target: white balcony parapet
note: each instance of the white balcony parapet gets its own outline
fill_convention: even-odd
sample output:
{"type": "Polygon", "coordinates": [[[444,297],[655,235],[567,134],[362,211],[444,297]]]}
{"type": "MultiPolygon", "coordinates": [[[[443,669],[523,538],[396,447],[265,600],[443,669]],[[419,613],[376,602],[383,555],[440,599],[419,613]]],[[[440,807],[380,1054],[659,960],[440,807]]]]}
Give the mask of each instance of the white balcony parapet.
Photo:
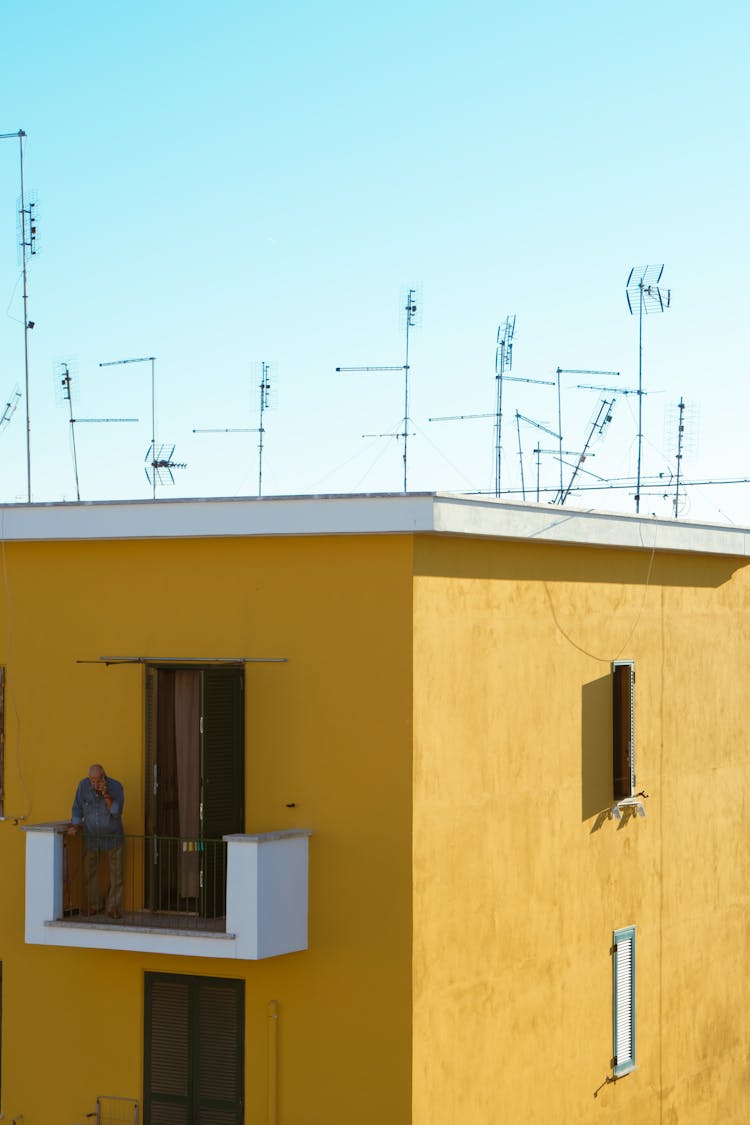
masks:
{"type": "Polygon", "coordinates": [[[63,837],[68,821],[24,826],[26,834],[26,900],[25,943],[33,944],[250,960],[261,959],[308,949],[308,854],[310,830],[296,829],[262,834],[226,836],[227,858],[226,932],[169,929],[128,924],[127,916],[119,922],[63,919],[63,837]]]}

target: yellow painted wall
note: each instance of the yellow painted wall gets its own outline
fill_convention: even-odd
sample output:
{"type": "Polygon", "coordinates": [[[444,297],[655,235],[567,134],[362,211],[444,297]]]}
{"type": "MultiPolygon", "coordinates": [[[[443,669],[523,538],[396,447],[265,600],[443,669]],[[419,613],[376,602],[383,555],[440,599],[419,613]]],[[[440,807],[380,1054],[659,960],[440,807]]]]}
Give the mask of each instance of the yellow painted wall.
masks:
{"type": "Polygon", "coordinates": [[[144,753],[143,669],[76,663],[103,655],[188,656],[284,656],[289,663],[248,666],[246,685],[246,830],[310,827],[310,950],[258,963],[25,946],[23,942],[23,832],[9,821],[0,825],[0,959],[3,963],[3,1044],[2,1109],[7,1119],[23,1113],[24,1125],[75,1125],[103,1093],[142,1097],[144,971],[175,972],[241,978],[246,982],[246,1122],[267,1124],[268,1003],[279,1002],[279,1125],[380,1125],[409,1121],[411,1092],[411,542],[409,537],[5,544],[0,575],[0,662],[8,667],[6,706],[6,813],[38,822],[68,818],[77,781],[96,760],[126,786],[125,832],[143,831],[144,753]]]}
{"type": "Polygon", "coordinates": [[[425,537],[416,542],[414,596],[414,1125],[584,1125],[588,1122],[728,1125],[750,1121],[750,913],[750,747],[748,743],[750,614],[749,571],[734,560],[534,544],[475,542],[425,537]],[[636,660],[636,784],[648,792],[647,817],[611,821],[611,660],[636,660]],[[635,923],[637,930],[637,1071],[609,1084],[612,1052],[612,930],[635,923]]]}

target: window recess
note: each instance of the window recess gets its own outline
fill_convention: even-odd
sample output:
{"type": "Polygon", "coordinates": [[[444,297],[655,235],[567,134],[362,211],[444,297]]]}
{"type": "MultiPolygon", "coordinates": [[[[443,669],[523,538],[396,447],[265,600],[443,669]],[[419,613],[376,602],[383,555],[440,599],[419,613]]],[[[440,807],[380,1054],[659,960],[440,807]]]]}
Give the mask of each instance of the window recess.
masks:
{"type": "Polygon", "coordinates": [[[613,795],[615,803],[610,812],[614,819],[621,820],[623,808],[634,807],[639,816],[645,816],[645,808],[639,798],[648,796],[642,791],[636,793],[635,750],[635,666],[633,661],[613,661],[612,666],[612,705],[613,727],[612,749],[613,753],[613,795]]]}
{"type": "Polygon", "coordinates": [[[612,951],[613,963],[613,1056],[612,1065],[615,1078],[622,1076],[634,1069],[636,1065],[635,1039],[635,925],[614,931],[612,951]]]}

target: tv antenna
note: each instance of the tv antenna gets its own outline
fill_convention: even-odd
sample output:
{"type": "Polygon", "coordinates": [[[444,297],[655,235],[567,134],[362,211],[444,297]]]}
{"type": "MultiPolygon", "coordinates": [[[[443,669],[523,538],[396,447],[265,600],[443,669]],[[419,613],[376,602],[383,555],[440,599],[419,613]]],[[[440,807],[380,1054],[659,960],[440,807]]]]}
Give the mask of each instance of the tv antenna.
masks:
{"type": "Polygon", "coordinates": [[[676,468],[674,476],[675,492],[673,503],[673,512],[676,519],[684,510],[686,498],[684,476],[682,463],[685,452],[695,448],[695,429],[688,433],[688,423],[695,423],[695,408],[688,405],[681,396],[678,404],[669,412],[668,423],[676,428],[675,456],[676,468]]]}
{"type": "MultiPolygon", "coordinates": [[[[516,411],[515,415],[517,432],[520,470],[522,499],[525,499],[525,488],[523,464],[523,456],[520,427],[520,422],[522,421],[535,427],[542,432],[554,438],[559,438],[559,434],[534,419],[525,416],[516,411]]],[[[537,475],[537,500],[539,497],[539,489],[538,472],[537,475]]]]}
{"type": "Polygon", "coordinates": [[[503,324],[498,327],[495,357],[496,407],[493,413],[483,413],[460,415],[431,417],[427,421],[436,422],[491,418],[495,419],[494,474],[495,482],[494,493],[497,498],[501,495],[502,402],[504,381],[554,386],[552,381],[531,378],[515,377],[505,374],[512,368],[512,351],[516,317],[512,315],[507,317],[503,324]]]}
{"type": "Polygon", "coordinates": [[[7,428],[14,413],[17,408],[21,395],[20,388],[16,385],[4,406],[0,418],[0,431],[7,428]]]}
{"type": "Polygon", "coordinates": [[[271,389],[270,363],[261,362],[260,369],[259,398],[259,409],[260,419],[258,427],[204,428],[194,429],[193,433],[259,433],[258,456],[258,497],[262,496],[262,475],[264,436],[265,432],[264,423],[264,413],[270,407],[271,389]]]}
{"type": "Polygon", "coordinates": [[[145,473],[154,490],[154,498],[157,483],[161,486],[175,485],[173,470],[186,468],[187,464],[173,461],[175,445],[166,443],[158,446],[151,445],[147,451],[145,473]]]}
{"type": "Polygon", "coordinates": [[[21,128],[17,132],[0,134],[0,139],[17,139],[19,143],[20,183],[20,203],[19,207],[20,231],[19,247],[21,251],[24,348],[25,396],[26,410],[26,454],[27,476],[27,502],[31,503],[31,457],[30,434],[29,379],[29,332],[34,326],[34,322],[29,320],[28,311],[28,257],[36,254],[36,222],[34,214],[35,203],[26,204],[24,180],[24,140],[27,135],[21,128]]]}
{"type": "Polygon", "coordinates": [[[599,377],[619,377],[620,371],[605,371],[593,369],[564,369],[558,366],[556,372],[559,443],[559,490],[555,501],[560,503],[564,492],[563,481],[563,464],[562,435],[563,431],[562,420],[561,378],[562,374],[581,375],[593,375],[599,377]]]}
{"type": "Polygon", "coordinates": [[[598,410],[592,422],[586,441],[575,465],[568,486],[558,497],[560,505],[564,504],[570,493],[576,479],[588,455],[589,449],[595,438],[602,436],[604,430],[611,420],[615,397],[608,400],[602,400],[598,410]]]}
{"type": "MultiPolygon", "coordinates": [[[[121,359],[116,361],[108,361],[99,363],[99,367],[105,367],[131,364],[150,363],[151,383],[151,443],[146,455],[146,462],[151,456],[152,470],[150,477],[147,467],[146,474],[152,486],[152,499],[156,500],[156,483],[167,483],[160,480],[156,471],[157,453],[166,447],[162,446],[157,447],[156,436],[155,377],[155,370],[156,356],[141,357],[121,359]]],[[[179,464],[172,467],[185,467],[179,464]]],[[[174,483],[173,476],[170,483],[174,483]]]]}
{"type": "Polygon", "coordinates": [[[72,451],[76,491],[76,499],[80,502],[80,494],[75,427],[79,423],[130,423],[137,422],[138,418],[117,418],[113,417],[101,418],[74,418],[72,395],[72,377],[68,363],[63,361],[60,365],[62,370],[59,376],[59,383],[63,401],[67,401],[69,409],[69,419],[72,444],[72,451]]]}
{"type": "Polygon", "coordinates": [[[671,290],[660,288],[659,284],[664,268],[663,263],[631,268],[626,284],[626,297],[630,314],[638,315],[639,325],[638,362],[638,399],[637,474],[635,501],[637,514],[640,507],[642,445],[643,441],[642,409],[643,385],[643,317],[648,314],[664,312],[671,304],[671,290]]]}
{"type": "Polygon", "coordinates": [[[498,327],[495,360],[496,399],[495,442],[495,496],[499,498],[501,490],[501,466],[503,381],[506,376],[506,371],[512,370],[512,355],[516,316],[514,314],[505,318],[504,323],[498,327]]]}
{"type": "Polygon", "coordinates": [[[394,366],[368,366],[338,367],[334,370],[338,373],[365,372],[404,371],[404,403],[403,428],[401,432],[385,434],[362,436],[399,437],[403,439],[403,491],[407,493],[408,465],[408,438],[415,435],[408,431],[409,413],[409,372],[410,368],[409,359],[410,329],[416,326],[416,317],[417,311],[416,292],[415,288],[410,288],[407,293],[405,307],[405,355],[403,364],[394,366]]]}

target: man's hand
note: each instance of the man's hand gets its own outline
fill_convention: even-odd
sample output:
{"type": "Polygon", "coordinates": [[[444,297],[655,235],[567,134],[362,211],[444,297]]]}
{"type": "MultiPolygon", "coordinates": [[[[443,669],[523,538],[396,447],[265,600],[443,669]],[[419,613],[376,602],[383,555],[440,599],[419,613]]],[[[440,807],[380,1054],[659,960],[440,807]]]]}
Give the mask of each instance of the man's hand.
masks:
{"type": "Polygon", "coordinates": [[[73,836],[78,834],[81,830],[81,826],[72,824],[68,828],[66,834],[69,836],[73,836]]]}

